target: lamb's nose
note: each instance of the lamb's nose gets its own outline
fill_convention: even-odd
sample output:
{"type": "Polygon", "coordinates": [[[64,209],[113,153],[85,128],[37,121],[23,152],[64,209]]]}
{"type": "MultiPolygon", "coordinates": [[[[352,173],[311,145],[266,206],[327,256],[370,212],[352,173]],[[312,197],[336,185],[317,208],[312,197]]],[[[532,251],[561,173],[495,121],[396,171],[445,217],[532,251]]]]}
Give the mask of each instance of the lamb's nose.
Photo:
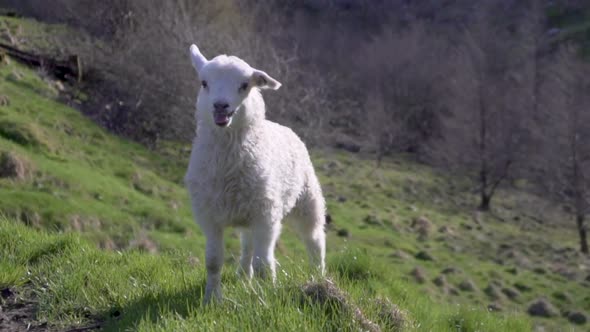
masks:
{"type": "Polygon", "coordinates": [[[219,101],[214,103],[214,108],[217,110],[226,110],[229,106],[229,104],[227,102],[223,101],[219,101]]]}

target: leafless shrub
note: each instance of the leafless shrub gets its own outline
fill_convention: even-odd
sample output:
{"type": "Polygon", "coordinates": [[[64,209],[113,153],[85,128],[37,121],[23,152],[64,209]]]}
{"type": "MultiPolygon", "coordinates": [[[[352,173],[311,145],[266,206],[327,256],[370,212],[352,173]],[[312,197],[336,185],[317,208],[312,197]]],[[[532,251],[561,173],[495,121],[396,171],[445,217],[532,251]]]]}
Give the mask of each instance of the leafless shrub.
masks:
{"type": "Polygon", "coordinates": [[[540,143],[535,151],[534,168],[538,170],[538,176],[535,180],[543,186],[544,192],[566,206],[566,211],[575,218],[579,236],[580,250],[584,253],[589,253],[587,234],[586,218],[590,210],[590,97],[588,93],[590,89],[590,65],[579,58],[577,47],[570,45],[561,49],[556,55],[553,63],[549,68],[550,78],[543,86],[543,94],[548,97],[543,100],[544,107],[540,109],[542,116],[540,123],[539,130],[535,132],[540,143]]]}
{"type": "Polygon", "coordinates": [[[450,75],[447,81],[450,91],[447,99],[450,115],[444,118],[444,139],[436,143],[431,153],[438,160],[455,170],[465,171],[472,176],[477,185],[480,198],[479,209],[489,210],[492,199],[499,185],[509,177],[510,173],[525,155],[529,136],[527,119],[530,111],[529,77],[521,61],[528,50],[522,47],[524,35],[493,23],[489,8],[483,7],[479,13],[478,19],[463,32],[461,40],[452,59],[455,72],[450,75]]]}
{"type": "Polygon", "coordinates": [[[372,137],[377,147],[378,160],[384,155],[394,150],[418,152],[424,143],[438,135],[440,113],[443,107],[441,103],[443,91],[440,81],[444,74],[444,67],[440,62],[440,58],[445,56],[445,46],[434,32],[425,24],[416,24],[410,28],[396,32],[391,29],[385,30],[363,46],[357,60],[358,70],[354,81],[365,90],[367,100],[364,111],[358,114],[358,119],[367,134],[372,137]]]}

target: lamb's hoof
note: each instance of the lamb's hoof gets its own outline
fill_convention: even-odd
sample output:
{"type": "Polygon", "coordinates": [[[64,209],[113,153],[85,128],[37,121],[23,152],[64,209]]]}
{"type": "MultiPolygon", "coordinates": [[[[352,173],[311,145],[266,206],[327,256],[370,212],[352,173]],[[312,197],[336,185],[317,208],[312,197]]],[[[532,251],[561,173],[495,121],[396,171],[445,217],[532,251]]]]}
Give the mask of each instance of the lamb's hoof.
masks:
{"type": "Polygon", "coordinates": [[[207,290],[206,292],[202,302],[203,305],[208,305],[214,303],[218,303],[222,302],[222,297],[221,290],[214,290],[209,292],[207,290]]]}

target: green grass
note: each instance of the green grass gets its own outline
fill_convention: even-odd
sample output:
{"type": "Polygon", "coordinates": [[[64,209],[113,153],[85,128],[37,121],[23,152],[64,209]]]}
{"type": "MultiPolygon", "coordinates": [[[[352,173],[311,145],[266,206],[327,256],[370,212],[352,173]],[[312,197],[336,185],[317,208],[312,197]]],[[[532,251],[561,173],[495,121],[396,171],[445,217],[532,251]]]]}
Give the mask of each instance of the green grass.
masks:
{"type": "Polygon", "coordinates": [[[0,198],[3,214],[27,221],[39,227],[61,230],[79,230],[103,244],[117,248],[126,247],[137,236],[144,233],[159,238],[160,249],[187,248],[194,246],[189,235],[197,232],[196,226],[190,220],[190,214],[181,180],[184,170],[180,163],[164,162],[159,156],[149,153],[142,146],[111,136],[76,111],[55,101],[57,95],[50,82],[42,79],[35,73],[14,64],[0,67],[0,76],[8,79],[0,80],[0,94],[8,98],[9,105],[0,108],[0,152],[9,152],[27,161],[35,174],[32,178],[22,181],[0,178],[0,198]],[[159,236],[161,232],[182,234],[174,238],[159,236]]]}
{"type": "MultiPolygon", "coordinates": [[[[360,328],[351,311],[338,306],[317,304],[304,297],[300,287],[311,280],[309,271],[302,269],[300,261],[284,259],[279,269],[277,285],[256,281],[250,283],[235,276],[233,272],[225,269],[223,282],[226,300],[222,304],[206,307],[201,305],[204,281],[203,266],[191,264],[186,252],[179,252],[151,255],[136,251],[108,252],[100,250],[77,235],[49,233],[32,229],[21,223],[0,219],[0,267],[0,286],[15,285],[32,289],[39,302],[39,319],[60,326],[84,325],[99,320],[106,331],[124,330],[131,328],[142,331],[215,330],[256,331],[260,330],[355,331],[360,328]]],[[[336,284],[346,291],[349,301],[359,306],[368,319],[383,324],[375,298],[388,297],[407,312],[407,331],[525,331],[529,329],[528,322],[520,317],[509,315],[502,317],[475,308],[437,305],[430,301],[414,287],[391,276],[386,268],[359,251],[334,252],[327,268],[336,272],[330,275],[336,284]],[[357,274],[358,270],[371,271],[371,275],[357,274]],[[346,263],[353,257],[352,263],[346,263]]]]}
{"type": "MultiPolygon", "coordinates": [[[[0,221],[0,284],[32,292],[39,300],[38,319],[56,326],[84,325],[91,321],[102,321],[106,330],[193,330],[198,327],[213,330],[260,330],[262,326],[272,330],[359,330],[350,310],[337,311],[302,300],[301,288],[310,278],[309,272],[299,267],[306,266],[303,246],[290,234],[284,235],[277,249],[281,265],[277,286],[254,281],[251,285],[233,275],[238,245],[234,234],[228,230],[228,256],[224,276],[225,302],[217,307],[201,307],[200,300],[204,279],[204,265],[189,262],[203,262],[203,238],[192,220],[181,181],[186,161],[186,147],[170,143],[162,153],[169,153],[166,159],[138,145],[110,135],[74,110],[59,103],[51,81],[13,62],[0,68],[0,76],[12,78],[0,81],[0,94],[10,101],[0,109],[0,150],[21,158],[33,176],[20,179],[0,178],[1,212],[8,217],[0,221]],[[150,245],[158,247],[159,255],[149,255],[150,245]]],[[[337,226],[351,229],[352,239],[345,240],[330,232],[328,262],[331,277],[370,320],[380,323],[375,299],[387,297],[408,313],[408,330],[431,331],[481,330],[508,331],[528,330],[528,320],[520,316],[492,314],[479,304],[445,305],[445,301],[431,301],[421,287],[407,279],[408,266],[398,265],[387,256],[393,247],[381,244],[388,241],[410,251],[417,247],[415,240],[403,241],[404,234],[394,231],[391,224],[369,227],[362,221],[366,213],[375,213],[379,219],[386,220],[398,212],[406,213],[405,204],[421,205],[401,189],[376,188],[373,176],[385,187],[410,175],[402,168],[386,173],[364,174],[372,170],[371,164],[346,155],[334,154],[328,158],[315,156],[337,226]],[[332,198],[336,192],[349,196],[352,202],[337,204],[332,198]],[[338,160],[336,169],[328,170],[334,158],[338,160]]],[[[429,174],[424,183],[433,187],[437,180],[429,174]]]]}
{"type": "Polygon", "coordinates": [[[92,43],[96,44],[96,41],[92,41],[86,34],[76,29],[60,24],[40,24],[37,20],[18,17],[14,17],[0,16],[0,42],[6,44],[15,46],[21,50],[26,51],[30,51],[47,55],[60,56],[72,54],[78,54],[78,48],[82,45],[92,43]]]}

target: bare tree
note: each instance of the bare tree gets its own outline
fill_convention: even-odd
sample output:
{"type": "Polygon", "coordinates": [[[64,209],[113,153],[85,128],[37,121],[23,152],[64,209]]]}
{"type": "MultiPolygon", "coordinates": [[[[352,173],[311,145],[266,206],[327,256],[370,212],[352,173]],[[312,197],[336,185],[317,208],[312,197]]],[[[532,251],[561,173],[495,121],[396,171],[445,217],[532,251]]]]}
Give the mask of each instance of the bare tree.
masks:
{"type": "Polygon", "coordinates": [[[448,80],[451,92],[448,99],[451,115],[444,119],[444,141],[434,147],[433,154],[452,168],[465,171],[472,176],[478,188],[480,210],[487,211],[498,188],[508,177],[515,166],[524,156],[528,134],[526,120],[529,107],[528,78],[522,64],[527,54],[526,49],[521,46],[524,35],[492,21],[491,8],[482,7],[478,13],[476,22],[465,30],[454,58],[456,71],[448,80]]]}
{"type": "Polygon", "coordinates": [[[544,87],[545,96],[549,96],[545,101],[546,108],[542,112],[544,120],[538,133],[543,144],[539,152],[538,164],[541,169],[541,182],[548,193],[568,207],[575,220],[579,237],[581,252],[589,254],[587,234],[586,218],[590,210],[590,94],[590,65],[580,58],[576,47],[569,46],[560,50],[550,70],[551,79],[544,87]]]}

